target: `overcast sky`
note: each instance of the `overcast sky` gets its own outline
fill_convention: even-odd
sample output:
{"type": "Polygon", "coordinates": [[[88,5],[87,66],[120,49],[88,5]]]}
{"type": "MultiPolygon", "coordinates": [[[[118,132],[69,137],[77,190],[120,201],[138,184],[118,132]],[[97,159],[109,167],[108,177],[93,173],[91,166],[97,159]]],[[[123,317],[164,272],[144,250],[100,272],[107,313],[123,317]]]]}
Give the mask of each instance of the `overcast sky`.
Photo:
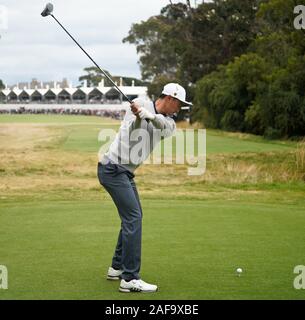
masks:
{"type": "MultiPolygon", "coordinates": [[[[8,29],[0,28],[0,78],[9,85],[24,81],[30,81],[33,77],[43,81],[52,80],[60,80],[65,77],[76,85],[84,67],[92,65],[88,59],[64,32],[59,27],[51,17],[43,18],[39,15],[48,0],[0,0],[0,27],[3,26],[3,6],[7,8],[8,14],[8,29]]],[[[168,4],[169,0],[53,0],[54,8],[54,14],[57,18],[88,51],[101,67],[108,70],[114,75],[120,75],[131,76],[140,78],[140,70],[138,64],[138,58],[135,46],[122,43],[122,39],[127,36],[132,23],[139,22],[159,13],[161,8],[168,4]]]]}

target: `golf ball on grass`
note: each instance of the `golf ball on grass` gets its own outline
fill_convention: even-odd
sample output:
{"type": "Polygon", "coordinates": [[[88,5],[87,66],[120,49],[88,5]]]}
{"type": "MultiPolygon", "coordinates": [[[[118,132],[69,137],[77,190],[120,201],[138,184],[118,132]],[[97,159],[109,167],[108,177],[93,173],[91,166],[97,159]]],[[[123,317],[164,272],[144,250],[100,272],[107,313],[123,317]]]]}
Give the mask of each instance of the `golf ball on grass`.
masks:
{"type": "Polygon", "coordinates": [[[241,275],[243,271],[242,268],[237,268],[236,271],[238,276],[240,276],[241,275]]]}

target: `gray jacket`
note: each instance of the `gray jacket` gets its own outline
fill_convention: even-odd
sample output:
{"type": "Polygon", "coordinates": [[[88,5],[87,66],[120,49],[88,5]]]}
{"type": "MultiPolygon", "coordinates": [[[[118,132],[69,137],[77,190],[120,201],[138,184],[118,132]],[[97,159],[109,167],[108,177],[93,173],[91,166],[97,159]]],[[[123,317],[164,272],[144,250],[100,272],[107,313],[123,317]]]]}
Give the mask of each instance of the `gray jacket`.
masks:
{"type": "Polygon", "coordinates": [[[135,99],[134,101],[137,105],[150,111],[151,113],[156,114],[155,120],[147,122],[148,121],[139,119],[134,115],[130,109],[128,109],[125,116],[118,133],[110,146],[108,151],[104,154],[100,160],[101,163],[105,164],[109,162],[109,161],[123,166],[132,173],[145,161],[158,143],[163,139],[172,136],[177,128],[175,122],[171,117],[158,113],[153,102],[148,100],[140,99],[135,99]]]}

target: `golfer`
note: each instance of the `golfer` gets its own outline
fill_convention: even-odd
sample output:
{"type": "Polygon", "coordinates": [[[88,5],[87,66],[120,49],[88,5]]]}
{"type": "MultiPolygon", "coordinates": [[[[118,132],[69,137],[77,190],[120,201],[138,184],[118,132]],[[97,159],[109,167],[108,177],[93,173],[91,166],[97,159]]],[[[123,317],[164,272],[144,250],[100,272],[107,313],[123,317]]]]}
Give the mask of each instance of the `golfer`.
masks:
{"type": "Polygon", "coordinates": [[[131,109],[127,111],[118,133],[115,139],[105,154],[101,156],[98,166],[98,177],[101,184],[112,198],[117,208],[121,221],[121,227],[111,266],[108,271],[107,280],[121,280],[120,284],[119,291],[127,293],[132,292],[156,292],[159,288],[155,285],[149,284],[140,279],[141,256],[142,221],[143,213],[136,185],[134,181],[134,172],[148,157],[156,145],[164,138],[170,137],[174,133],[176,126],[174,120],[170,117],[179,111],[182,105],[192,105],[186,101],[186,90],[181,86],[174,83],[170,83],[165,86],[161,95],[155,102],[139,99],[135,99],[131,105],[131,109]],[[139,135],[143,146],[141,157],[137,152],[135,156],[132,151],[137,143],[139,135]]]}

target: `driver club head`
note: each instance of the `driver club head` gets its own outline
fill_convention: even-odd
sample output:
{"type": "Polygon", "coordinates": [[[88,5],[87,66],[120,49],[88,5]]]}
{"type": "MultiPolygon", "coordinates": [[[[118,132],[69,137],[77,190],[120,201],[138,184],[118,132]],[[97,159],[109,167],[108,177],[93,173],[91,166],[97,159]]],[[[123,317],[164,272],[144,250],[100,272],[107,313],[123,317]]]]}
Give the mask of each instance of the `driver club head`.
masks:
{"type": "Polygon", "coordinates": [[[46,17],[52,14],[54,6],[53,8],[53,4],[49,3],[48,3],[45,8],[41,14],[43,17],[46,17]]]}

